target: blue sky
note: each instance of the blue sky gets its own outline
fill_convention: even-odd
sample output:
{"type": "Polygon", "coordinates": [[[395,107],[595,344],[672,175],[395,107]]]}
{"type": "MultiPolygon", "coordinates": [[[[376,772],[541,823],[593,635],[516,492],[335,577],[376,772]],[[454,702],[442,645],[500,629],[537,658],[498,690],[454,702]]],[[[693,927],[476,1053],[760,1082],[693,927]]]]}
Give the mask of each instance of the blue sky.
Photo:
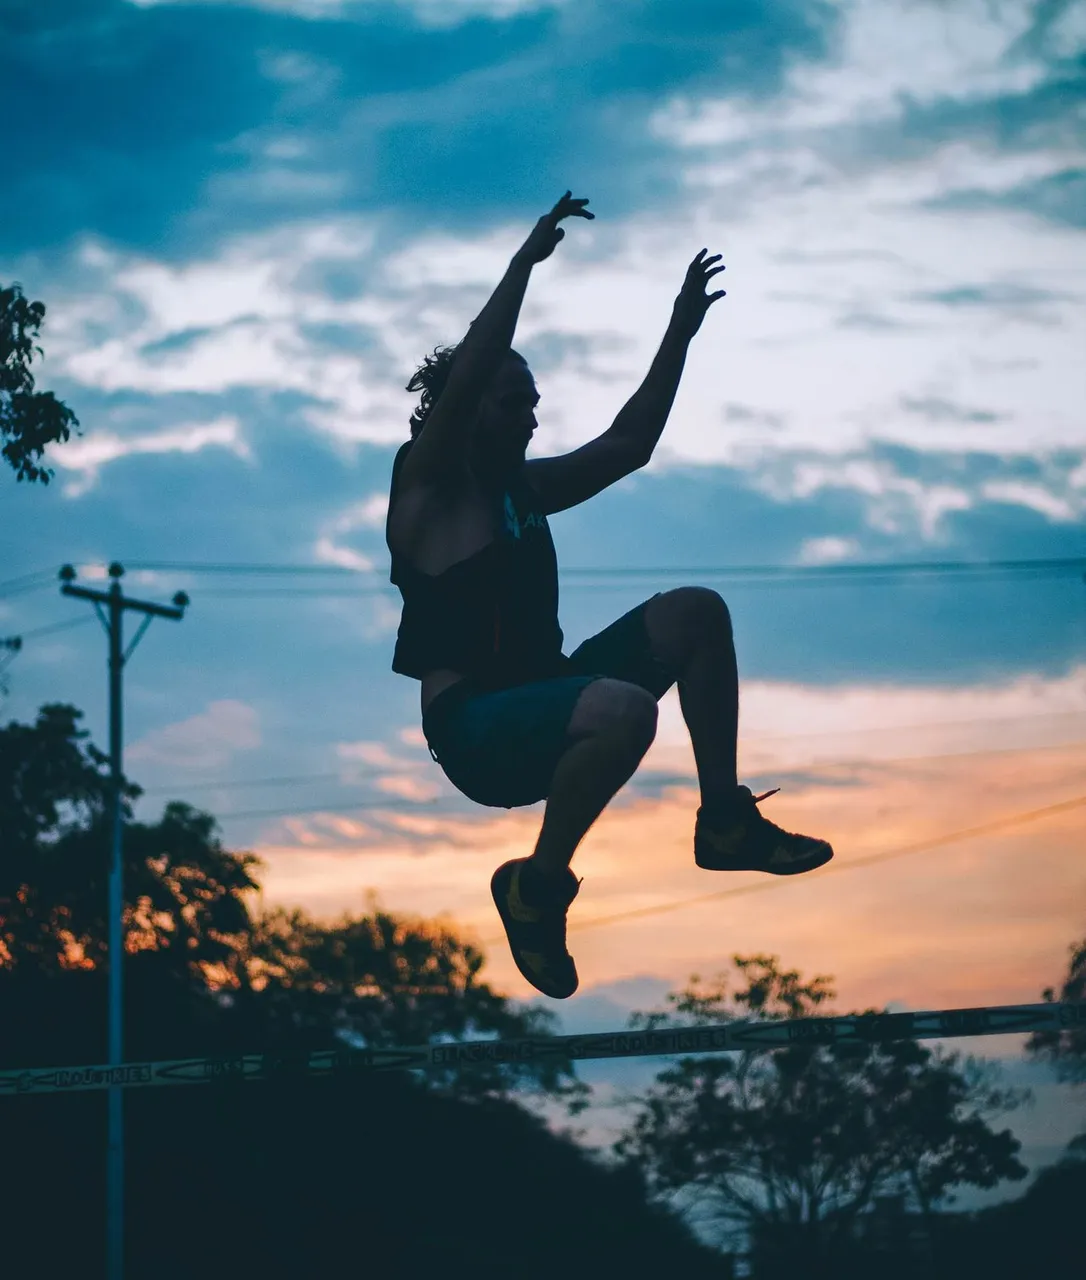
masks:
{"type": "MultiPolygon", "coordinates": [[[[0,277],[48,304],[38,377],[78,412],[83,435],[52,451],[49,488],[0,483],[0,579],[42,571],[26,591],[0,590],[0,635],[29,635],[8,669],[4,719],[30,720],[44,701],[75,701],[100,744],[107,742],[104,638],[89,611],[80,629],[31,635],[86,608],[58,596],[54,571],[70,560],[86,582],[119,558],[130,594],[162,601],[184,588],[193,602],[184,623],[155,622],[126,672],[129,772],[149,790],[140,817],[178,796],[222,814],[225,840],[266,857],[266,896],[327,913],[362,909],[367,889],[397,910],[443,911],[488,937],[487,860],[529,841],[540,814],[479,811],[452,792],[417,736],[417,687],[389,671],[398,597],[387,589],[383,521],[389,465],[415,402],[402,388],[426,351],[460,338],[533,222],[568,187],[596,210],[533,275],[516,339],[541,388],[539,452],[563,452],[605,429],[647,371],[688,262],[703,245],[724,255],[727,292],[694,341],[670,423],[649,468],[551,524],[564,568],[667,569],[667,573],[563,579],[562,623],[571,646],[652,592],[690,580],[718,586],[733,608],[743,678],[743,757],[750,777],[788,779],[777,820],[823,821],[842,858],[1061,801],[1081,791],[1086,685],[1086,601],[1080,568],[1041,576],[776,583],[727,577],[727,566],[1086,557],[1085,10],[1060,0],[671,3],[667,0],[192,3],[61,0],[4,6],[0,22],[0,107],[11,122],[0,228],[0,277]],[[302,566],[286,575],[165,569],[176,564],[302,566]]],[[[746,946],[837,976],[845,1005],[897,999],[914,1007],[1031,998],[1058,974],[1081,923],[1080,815],[935,861],[782,891],[778,908],[713,916],[705,909],[585,935],[583,1011],[623,1009],[746,946]]],[[[599,915],[705,891],[690,868],[659,871],[663,844],[687,845],[693,807],[690,756],[672,695],[650,758],[584,846],[585,912],[599,915]],[[651,830],[658,843],[612,874],[609,850],[651,830]]],[[[492,950],[494,979],[527,996],[499,947],[492,950]]]]}

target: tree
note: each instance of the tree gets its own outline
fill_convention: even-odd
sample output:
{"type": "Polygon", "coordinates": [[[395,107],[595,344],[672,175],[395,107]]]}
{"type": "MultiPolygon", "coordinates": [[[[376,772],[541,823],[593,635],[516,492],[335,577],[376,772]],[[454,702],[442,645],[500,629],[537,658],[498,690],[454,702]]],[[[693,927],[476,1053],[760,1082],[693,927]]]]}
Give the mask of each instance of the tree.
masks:
{"type": "MultiPolygon", "coordinates": [[[[1061,1078],[1075,1084],[1086,1083],[1086,1024],[1060,1030],[1034,1033],[1026,1048],[1037,1057],[1052,1062],[1061,1078]]],[[[1086,937],[1069,947],[1070,957],[1067,972],[1058,991],[1050,986],[1042,992],[1044,1001],[1086,1002],[1086,937]]]]}
{"type": "MultiPolygon", "coordinates": [[[[123,784],[126,983],[126,1049],[133,1060],[229,1050],[337,1048],[345,1040],[375,1045],[422,1043],[435,1039],[547,1034],[554,1018],[544,1010],[516,1007],[481,978],[484,956],[476,947],[441,925],[390,915],[374,903],[368,915],[323,925],[298,910],[252,914],[260,860],[252,854],[224,849],[213,816],[179,802],[167,803],[158,822],[134,822],[131,804],[143,791],[127,779],[123,784]]],[[[110,833],[108,759],[78,726],[83,714],[71,705],[43,705],[34,726],[11,722],[0,734],[0,967],[21,980],[6,984],[0,1002],[7,1025],[21,1030],[7,1038],[9,1066],[101,1060],[108,930],[106,911],[110,833]],[[51,1029],[77,1026],[86,1033],[55,1038],[51,1029]],[[40,1018],[44,1001],[54,1016],[40,1018]]],[[[566,1062],[487,1066],[427,1076],[430,1083],[474,1096],[503,1093],[526,1082],[576,1103],[584,1093],[566,1062]]]]}
{"type": "MultiPolygon", "coordinates": [[[[1015,1105],[1022,1095],[996,1087],[992,1074],[967,1060],[907,1040],[881,1044],[798,1047],[681,1061],[660,1073],[615,1149],[620,1160],[643,1168],[656,1195],[686,1202],[687,1212],[777,1253],[800,1254],[808,1274],[818,1274],[855,1240],[874,1203],[891,1198],[925,1216],[949,1201],[958,1185],[989,1186],[1027,1174],[1015,1155],[1020,1145],[1010,1132],[990,1129],[987,1119],[1015,1105]]],[[[727,974],[705,985],[695,976],[686,989],[669,997],[673,1012],[635,1015],[634,1025],[651,1027],[725,1021],[754,1014],[761,1018],[808,1017],[834,997],[829,977],[805,981],[797,971],[781,969],[776,956],[733,957],[743,985],[731,995],[727,974]]]]}
{"type": "Polygon", "coordinates": [[[41,301],[27,302],[19,283],[0,288],[0,438],[5,440],[1,453],[16,472],[17,479],[48,484],[53,472],[36,464],[47,444],[68,441],[72,427],[78,428],[78,420],[73,412],[51,392],[35,391],[35,380],[30,368],[35,353],[42,357],[42,349],[34,343],[47,311],[41,301]]]}
{"type": "Polygon", "coordinates": [[[1017,1280],[1026,1275],[1057,1277],[1073,1273],[1073,1259],[1081,1252],[1081,1233],[1078,1216],[1086,1197],[1086,1135],[1079,1135],[1057,1162],[1040,1169],[1022,1196],[972,1212],[944,1215],[940,1223],[938,1265],[932,1280],[958,1280],[964,1276],[982,1276],[987,1280],[1017,1280]]]}
{"type": "MultiPolygon", "coordinates": [[[[158,1280],[386,1276],[401,1280],[429,1280],[436,1275],[551,1280],[556,1277],[677,1275],[686,1280],[728,1280],[728,1264],[713,1250],[697,1243],[676,1218],[649,1204],[636,1176],[606,1167],[512,1101],[491,1098],[468,1102],[394,1074],[352,1079],[255,1082],[131,1091],[126,1098],[128,1276],[158,1280]]],[[[3,1272],[14,1280],[102,1280],[103,1095],[71,1094],[0,1100],[5,1178],[3,1272]]]]}
{"type": "MultiPolygon", "coordinates": [[[[483,1035],[505,1038],[548,1034],[553,1028],[554,1016],[540,1008],[518,1008],[479,978],[486,959],[481,951],[439,923],[389,914],[372,899],[368,915],[319,924],[300,910],[276,909],[262,916],[247,935],[231,980],[231,999],[241,1014],[247,1007],[258,1010],[265,1040],[279,1038],[281,1026],[289,1026],[293,1037],[317,1047],[329,1044],[329,1036],[366,1046],[419,1044],[436,1039],[468,1039],[483,1035]]],[[[523,1080],[565,1099],[574,1111],[581,1109],[587,1089],[576,1082],[568,1064],[543,1062],[519,1067],[476,1063],[471,1071],[428,1071],[428,1081],[469,1095],[500,1093],[515,1080],[523,1080]]]]}
{"type": "MultiPolygon", "coordinates": [[[[726,1279],[728,1266],[672,1217],[649,1204],[637,1173],[604,1168],[510,1097],[519,1079],[568,1093],[569,1069],[483,1071],[473,1065],[456,1078],[395,1073],[326,1079],[277,1079],[131,1091],[125,1102],[126,1252],[131,1275],[216,1280],[248,1273],[271,1277],[372,1271],[412,1280],[444,1272],[538,1276],[676,1270],[685,1276],[726,1279]]],[[[283,1048],[333,1047],[343,1035],[376,1044],[478,1034],[537,1035],[549,1025],[546,1014],[518,1009],[482,980],[483,954],[440,924],[394,916],[373,905],[367,916],[322,925],[299,911],[249,912],[260,861],[220,845],[212,816],[172,802],[154,824],[130,821],[139,786],[126,781],[126,1050],[131,1059],[283,1048]]],[[[79,727],[78,709],[50,704],[32,724],[0,727],[0,1062],[5,1067],[102,1061],[105,1038],[105,901],[107,761],[79,727]]],[[[0,1096],[7,1231],[0,1249],[4,1275],[96,1279],[103,1274],[105,1093],[0,1096]]]]}
{"type": "MultiPolygon", "coordinates": [[[[12,722],[0,731],[0,829],[4,834],[0,865],[0,968],[28,967],[50,972],[98,968],[105,958],[107,941],[106,892],[111,837],[109,760],[78,727],[82,713],[68,704],[43,705],[33,726],[12,722]]],[[[167,805],[160,821],[151,825],[132,822],[132,803],[143,790],[127,780],[122,790],[122,808],[128,821],[124,844],[126,952],[154,952],[170,957],[193,984],[205,987],[212,969],[230,965],[239,938],[251,926],[244,895],[257,888],[251,874],[258,861],[253,855],[228,853],[213,835],[214,819],[178,802],[167,805]]]]}

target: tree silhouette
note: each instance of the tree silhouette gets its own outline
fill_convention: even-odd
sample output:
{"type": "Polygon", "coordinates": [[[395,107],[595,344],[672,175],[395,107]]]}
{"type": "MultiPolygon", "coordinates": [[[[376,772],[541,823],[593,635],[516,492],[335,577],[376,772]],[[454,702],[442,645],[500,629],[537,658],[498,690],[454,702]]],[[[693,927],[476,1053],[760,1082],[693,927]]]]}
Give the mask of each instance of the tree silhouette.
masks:
{"type": "Polygon", "coordinates": [[[46,307],[41,301],[27,302],[18,283],[0,287],[0,438],[5,441],[0,452],[16,472],[17,479],[48,484],[54,472],[37,464],[47,444],[67,441],[72,428],[78,428],[78,420],[73,412],[51,392],[35,391],[35,380],[30,368],[35,353],[42,357],[42,349],[34,343],[45,317],[46,307]]]}
{"type": "MultiPolygon", "coordinates": [[[[477,1063],[444,1077],[403,1072],[332,1079],[278,1079],[132,1091],[125,1102],[127,1274],[181,1280],[198,1272],[205,1280],[376,1272],[412,1280],[444,1273],[536,1277],[675,1269],[684,1276],[726,1279],[728,1264],[648,1199],[637,1172],[606,1169],[516,1101],[520,1084],[578,1096],[570,1067],[485,1068],[477,1063]]],[[[538,1034],[550,1025],[545,1014],[517,1008],[482,979],[483,954],[441,924],[393,916],[374,905],[365,917],[321,924],[299,911],[249,912],[260,861],[222,848],[211,816],[173,802],[157,823],[128,822],[125,833],[126,1055],[130,1059],[337,1046],[345,1036],[376,1044],[484,1034],[538,1034]]],[[[106,760],[81,729],[78,709],[60,704],[42,707],[35,724],[0,728],[0,1066],[11,1067],[101,1062],[105,1047],[106,760]]],[[[57,1094],[0,1097],[5,1188],[0,1264],[6,1276],[103,1277],[105,1094],[57,1094]]],[[[141,790],[127,782],[126,809],[141,790]]]]}
{"type": "MultiPolygon", "coordinates": [[[[126,779],[123,790],[126,982],[126,1032],[129,1058],[169,1056],[223,1050],[334,1048],[348,1042],[376,1045],[424,1043],[436,1039],[547,1034],[554,1020],[546,1010],[516,1007],[481,978],[484,955],[445,926],[391,915],[372,903],[369,915],[324,924],[297,910],[252,911],[260,860],[251,853],[226,850],[215,833],[216,819],[181,802],[167,803],[157,823],[135,822],[131,809],[142,788],[126,779]]],[[[110,841],[108,759],[78,726],[83,713],[69,705],[43,705],[33,726],[12,722],[0,731],[0,970],[19,978],[0,993],[9,1025],[21,1028],[0,1053],[13,1065],[42,1065],[46,1046],[64,1062],[101,1060],[100,1033],[104,1028],[107,884],[110,841]],[[66,1035],[63,1050],[48,1028],[84,1026],[84,1035],[66,1035]],[[46,1005],[54,1011],[50,1019],[36,1016],[46,1005]]],[[[574,1108],[585,1092],[567,1063],[488,1064],[428,1074],[428,1083],[466,1094],[500,1094],[527,1082],[561,1096],[574,1108]]]]}
{"type": "Polygon", "coordinates": [[[1056,1277],[1073,1274],[1073,1260],[1081,1251],[1080,1212],[1086,1197],[1086,1134],[1072,1141],[1061,1158],[1053,1164],[1039,1170],[1022,1196],[966,1214],[944,1215],[940,1221],[939,1246],[933,1280],[959,1280],[964,1276],[983,1276],[987,1280],[1019,1280],[1026,1275],[1056,1277]]]}
{"type": "MultiPolygon", "coordinates": [[[[315,1046],[326,1044],[331,1033],[350,1043],[369,1046],[417,1044],[436,1038],[470,1039],[482,1034],[508,1038],[552,1032],[554,1016],[539,1007],[518,1009],[479,978],[485,955],[442,924],[388,914],[371,900],[370,912],[362,918],[345,916],[333,924],[318,923],[299,910],[276,909],[262,916],[246,936],[233,985],[240,1013],[247,1006],[260,1005],[266,1034],[278,1038],[278,1027],[288,1023],[294,1036],[315,1046]]],[[[428,1081],[467,1094],[500,1092],[514,1079],[523,1079],[564,1098],[577,1111],[588,1091],[576,1082],[567,1064],[538,1063],[526,1070],[498,1064],[476,1064],[472,1071],[428,1071],[428,1081]]]]}
{"type": "MultiPolygon", "coordinates": [[[[1061,1078],[1075,1084],[1086,1083],[1086,1027],[1079,1026],[1058,1031],[1035,1032],[1027,1044],[1027,1049],[1039,1058],[1052,1062],[1061,1078]]],[[[1059,989],[1045,988],[1042,998],[1047,1002],[1061,1001],[1080,1002],[1086,1000],[1086,937],[1069,947],[1070,955],[1068,969],[1059,989]]]]}
{"type": "MultiPolygon", "coordinates": [[[[48,972],[98,968],[107,953],[106,890],[111,833],[108,759],[77,725],[83,714],[70,704],[43,705],[33,726],[12,722],[0,731],[0,829],[5,833],[0,864],[0,965],[9,969],[28,966],[48,972]]],[[[238,938],[251,927],[244,895],[257,887],[250,874],[258,860],[253,855],[228,853],[213,835],[214,819],[180,803],[167,804],[161,821],[150,825],[132,822],[132,801],[142,793],[137,784],[125,783],[121,804],[129,821],[125,832],[125,951],[164,954],[197,985],[206,985],[211,969],[231,965],[238,938]]]]}
{"type": "MultiPolygon", "coordinates": [[[[802,1258],[808,1274],[833,1273],[833,1259],[861,1236],[865,1217],[878,1201],[894,1200],[907,1210],[929,1216],[961,1185],[986,1187],[1027,1174],[1015,1155],[1020,1145],[1010,1132],[990,1129],[987,1119],[1015,1105],[1023,1095],[996,1087],[992,1073],[967,1060],[907,1040],[881,1044],[805,1046],[680,1061],[660,1073],[615,1149],[619,1158],[645,1170],[651,1189],[664,1198],[682,1197],[690,1214],[779,1255],[782,1264],[802,1258]]],[[[804,980],[796,970],[782,970],[775,956],[733,957],[742,985],[732,994],[727,974],[705,985],[697,978],[670,999],[672,1012],[634,1015],[634,1026],[674,1026],[727,1021],[752,1014],[768,1019],[809,1016],[834,997],[829,977],[804,980]]]]}

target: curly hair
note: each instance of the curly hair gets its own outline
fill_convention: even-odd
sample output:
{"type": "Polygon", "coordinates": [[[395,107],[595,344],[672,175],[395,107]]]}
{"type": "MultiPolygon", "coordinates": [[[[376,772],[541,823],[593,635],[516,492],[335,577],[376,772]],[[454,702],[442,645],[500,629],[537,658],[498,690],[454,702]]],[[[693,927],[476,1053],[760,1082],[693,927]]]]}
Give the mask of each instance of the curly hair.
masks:
{"type": "MultiPolygon", "coordinates": [[[[405,387],[408,391],[421,392],[420,402],[409,420],[412,440],[417,437],[446,385],[455,358],[462,344],[458,343],[449,347],[436,347],[432,354],[424,357],[423,364],[419,366],[405,387]]],[[[508,356],[527,364],[522,355],[510,348],[508,356]]]]}

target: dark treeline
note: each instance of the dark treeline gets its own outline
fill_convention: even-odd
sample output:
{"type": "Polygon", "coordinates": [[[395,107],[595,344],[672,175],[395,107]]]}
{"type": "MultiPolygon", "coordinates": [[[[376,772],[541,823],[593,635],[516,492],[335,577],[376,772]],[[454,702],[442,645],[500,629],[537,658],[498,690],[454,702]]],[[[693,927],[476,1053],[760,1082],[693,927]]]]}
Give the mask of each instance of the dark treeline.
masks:
{"type": "MultiPolygon", "coordinates": [[[[128,1280],[329,1274],[549,1276],[646,1275],[856,1278],[1019,1276],[1028,1268],[1048,1275],[1067,1251],[1086,1184],[1081,1142],[1016,1199],[973,1215],[952,1211],[960,1189],[1024,1180],[1016,1138],[999,1120],[1023,1098],[989,1070],[925,1044],[819,1047],[672,1061],[632,1104],[626,1133],[606,1159],[553,1132],[522,1102],[545,1095],[577,1113],[588,1095],[568,1064],[545,1069],[477,1067],[456,1072],[131,1090],[126,1096],[128,1280]]],[[[483,954],[444,925],[395,917],[373,906],[366,916],[322,924],[299,911],[254,911],[259,860],[222,847],[211,816],[174,802],[154,824],[132,821],[132,783],[126,784],[126,1056],[133,1060],[242,1051],[417,1043],[450,1036],[545,1034],[553,1025],[545,1013],[516,1006],[483,979],[483,954]]],[[[74,707],[43,706],[35,724],[0,727],[0,1068],[91,1063],[106,1060],[106,879],[109,845],[107,761],[82,730],[74,707]]],[[[0,1275],[98,1280],[104,1270],[106,1094],[0,1096],[0,1275]]],[[[806,979],[769,956],[736,957],[732,972],[674,994],[667,1012],[635,1016],[637,1025],[704,1023],[741,1016],[782,1017],[825,1011],[833,994],[830,978],[806,979]]],[[[1081,1033],[1035,1038],[1032,1048],[1073,1081],[1083,1079],[1081,1033]]],[[[1086,945],[1074,949],[1067,979],[1049,998],[1081,998],[1086,945]]]]}
{"type": "MultiPolygon", "coordinates": [[[[526,1087],[575,1107],[583,1092],[568,1068],[520,1071],[477,1068],[455,1074],[160,1088],[126,1094],[128,1280],[384,1274],[407,1278],[431,1273],[534,1276],[677,1268],[684,1276],[725,1276],[728,1265],[663,1208],[652,1207],[635,1172],[602,1167],[571,1140],[557,1136],[516,1100],[526,1087]]],[[[132,1060],[236,1051],[337,1048],[346,1034],[370,1044],[424,1043],[428,1038],[544,1033],[552,1024],[542,1012],[518,1008],[482,980],[483,955],[445,928],[372,910],[368,916],[321,925],[299,911],[253,914],[256,858],[222,848],[209,816],[174,803],[154,825],[130,821],[126,831],[125,1056],[132,1060]]],[[[50,705],[33,725],[9,724],[0,735],[0,1067],[101,1063],[106,1057],[106,879],[109,839],[105,760],[79,727],[75,708],[50,705]]],[[[97,1280],[104,1270],[106,1094],[1,1097],[0,1274],[24,1280],[64,1277],[97,1280]]]]}
{"type": "MultiPolygon", "coordinates": [[[[698,1245],[675,1217],[648,1207],[638,1179],[594,1164],[573,1143],[554,1136],[521,1106],[500,1099],[460,1100],[403,1078],[180,1088],[131,1093],[126,1107],[129,1277],[186,1280],[201,1277],[344,1275],[508,1275],[525,1276],[676,1273],[693,1277],[725,1277],[727,1264],[711,1250],[698,1245]]],[[[5,1118],[4,1162],[11,1189],[4,1199],[3,1274],[22,1278],[101,1276],[105,1115],[103,1094],[19,1099],[17,1119],[5,1118]]]]}
{"type": "MultiPolygon", "coordinates": [[[[954,1208],[965,1188],[993,1189],[1026,1179],[1019,1141],[1000,1120],[1030,1098],[1027,1090],[1006,1087],[997,1066],[948,1051],[940,1044],[900,1041],[886,1044],[795,1047],[769,1052],[679,1059],[658,1073],[654,1084],[634,1103],[632,1119],[615,1152],[642,1175],[655,1198],[682,1204],[686,1218],[743,1253],[754,1280],[791,1280],[798,1275],[819,1280],[927,1280],[982,1275],[989,1280],[1018,1279],[1023,1273],[1058,1274],[1054,1264],[1075,1249],[1072,1203],[1086,1192],[1086,1135],[1070,1144],[1063,1158],[1040,1175],[1019,1198],[979,1212],[961,1213],[954,1208]]],[[[775,956],[736,957],[734,971],[670,995],[668,1011],[634,1016],[640,1026],[704,1024],[741,1016],[768,1018],[813,1016],[833,999],[832,980],[782,969],[775,956]]],[[[1083,1080],[1081,1031],[1034,1036],[1031,1051],[1050,1058],[1069,1081],[1083,1080]]],[[[1061,991],[1045,991],[1045,999],[1081,999],[1086,944],[1078,945],[1061,991]]]]}

